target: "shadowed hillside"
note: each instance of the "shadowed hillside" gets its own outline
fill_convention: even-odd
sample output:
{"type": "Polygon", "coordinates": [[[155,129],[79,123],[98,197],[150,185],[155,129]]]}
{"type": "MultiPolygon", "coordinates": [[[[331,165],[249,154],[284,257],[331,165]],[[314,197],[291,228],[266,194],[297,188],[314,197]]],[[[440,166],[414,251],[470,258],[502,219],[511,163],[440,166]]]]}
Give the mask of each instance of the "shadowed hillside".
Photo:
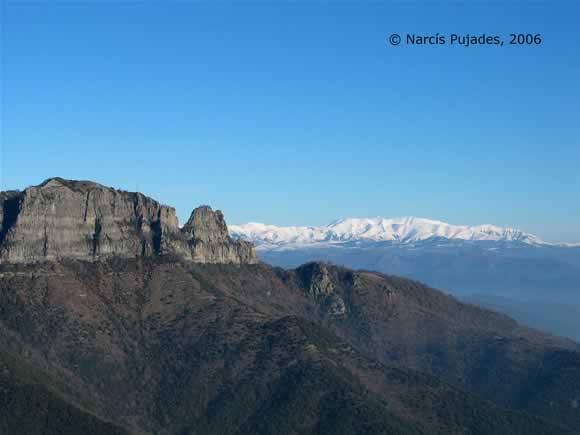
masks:
{"type": "MultiPolygon", "coordinates": [[[[129,260],[115,259],[99,262],[65,261],[58,263],[2,266],[0,281],[0,313],[2,341],[20,358],[24,349],[32,349],[28,360],[67,386],[67,398],[89,404],[91,411],[137,432],[171,434],[234,433],[424,433],[539,434],[568,433],[560,424],[576,427],[575,413],[556,407],[550,414],[533,396],[550,393],[555,400],[565,400],[564,386],[572,393],[578,377],[560,378],[560,363],[576,365],[572,343],[553,341],[520,327],[507,317],[460,303],[413,282],[318,264],[309,264],[296,271],[275,270],[265,266],[196,265],[167,258],[129,260]],[[500,400],[494,391],[484,389],[502,369],[526,352],[531,362],[550,354],[558,349],[571,355],[568,362],[554,361],[537,374],[543,378],[536,385],[525,382],[527,363],[505,376],[515,376],[509,390],[531,389],[524,404],[519,394],[500,400]],[[464,389],[473,391],[501,403],[500,407],[408,367],[435,374],[464,389]],[[552,419],[552,424],[527,414],[505,410],[503,406],[522,409],[552,419]],[[484,363],[492,368],[490,373],[481,372],[484,363]],[[445,338],[447,345],[435,345],[445,338]]],[[[500,378],[493,388],[498,388],[506,378],[500,378]]]]}
{"type": "Polygon", "coordinates": [[[0,352],[0,434],[11,435],[29,435],[33,434],[52,435],[128,435],[127,432],[101,420],[93,415],[81,410],[53,392],[49,381],[33,369],[27,366],[21,361],[0,352]]]}

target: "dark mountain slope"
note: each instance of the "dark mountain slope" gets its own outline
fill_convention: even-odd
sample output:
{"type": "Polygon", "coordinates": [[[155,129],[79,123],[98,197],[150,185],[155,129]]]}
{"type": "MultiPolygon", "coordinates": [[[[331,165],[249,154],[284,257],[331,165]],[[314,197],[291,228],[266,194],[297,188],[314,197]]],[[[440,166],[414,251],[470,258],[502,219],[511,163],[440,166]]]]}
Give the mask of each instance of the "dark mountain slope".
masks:
{"type": "MultiPolygon", "coordinates": [[[[500,332],[511,338],[520,337],[534,358],[544,358],[552,352],[569,352],[570,361],[546,363],[538,381],[544,386],[537,394],[549,393],[564,400],[577,388],[573,346],[546,338],[523,329],[505,317],[458,303],[439,293],[410,282],[315,264],[293,271],[276,270],[262,265],[199,265],[164,257],[89,262],[68,260],[55,263],[0,265],[0,344],[18,358],[27,355],[30,364],[49,373],[68,400],[86,404],[89,410],[139,433],[174,434],[358,433],[379,434],[570,434],[556,425],[562,422],[575,429],[574,414],[564,414],[558,402],[550,415],[532,393],[528,402],[507,403],[552,418],[551,424],[525,414],[509,411],[427,376],[402,367],[407,363],[435,373],[433,361],[438,352],[448,352],[439,371],[455,383],[477,388],[468,364],[454,361],[479,357],[469,345],[462,350],[453,343],[484,342],[500,332]],[[571,364],[566,380],[556,374],[561,364],[571,364]],[[323,325],[343,336],[350,344],[318,326],[323,325]],[[434,346],[440,337],[451,337],[444,346],[434,346]],[[375,360],[398,364],[400,368],[389,368],[375,360]]],[[[497,353],[512,362],[512,351],[495,346],[497,353]]],[[[520,381],[534,392],[537,386],[520,381]]]]}
{"type": "Polygon", "coordinates": [[[20,360],[15,359],[4,352],[0,352],[0,434],[7,435],[29,435],[33,434],[54,435],[128,435],[125,431],[101,420],[94,416],[72,405],[54,393],[46,384],[51,384],[48,380],[20,360]]]}
{"type": "Polygon", "coordinates": [[[354,272],[340,267],[311,263],[293,271],[258,266],[234,270],[220,265],[195,269],[201,280],[207,280],[226,294],[260,310],[277,315],[290,312],[314,320],[349,342],[367,355],[389,365],[408,367],[431,374],[463,389],[474,392],[503,406],[534,412],[576,428],[580,427],[580,417],[577,406],[580,387],[580,357],[578,345],[571,341],[549,336],[522,326],[506,316],[461,302],[417,282],[368,272],[354,272]]]}
{"type": "Polygon", "coordinates": [[[434,375],[469,391],[473,391],[501,405],[534,412],[567,424],[571,427],[580,428],[580,412],[577,405],[580,394],[580,359],[579,346],[571,341],[548,336],[521,326],[506,316],[460,302],[428,287],[414,281],[372,273],[356,273],[345,269],[313,263],[297,269],[298,285],[308,289],[319,288],[324,281],[329,293],[315,296],[320,308],[319,315],[323,325],[349,341],[356,344],[359,349],[383,362],[408,367],[434,375]],[[338,298],[344,301],[344,315],[329,315],[329,302],[338,298]]]}

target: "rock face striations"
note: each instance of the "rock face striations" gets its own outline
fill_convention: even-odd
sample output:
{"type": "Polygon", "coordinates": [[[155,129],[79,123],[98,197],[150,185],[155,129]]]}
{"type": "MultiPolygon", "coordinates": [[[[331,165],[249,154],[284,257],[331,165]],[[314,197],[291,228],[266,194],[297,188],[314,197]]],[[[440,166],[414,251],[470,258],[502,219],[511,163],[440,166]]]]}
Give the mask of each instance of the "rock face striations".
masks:
{"type": "Polygon", "coordinates": [[[185,226],[180,230],[174,208],[165,206],[140,193],[120,191],[90,181],[72,181],[53,177],[40,185],[21,191],[0,192],[0,262],[22,262],[51,260],[61,258],[91,259],[107,256],[131,257],[144,256],[174,255],[199,263],[232,263],[237,264],[257,262],[253,245],[244,241],[234,241],[230,238],[222,213],[206,206],[195,209],[185,226]]]}
{"type": "Polygon", "coordinates": [[[155,201],[141,194],[117,191],[92,182],[70,181],[54,178],[46,181],[38,186],[28,188],[20,193],[3,194],[3,200],[0,204],[3,217],[0,228],[0,258],[9,261],[25,261],[63,257],[83,258],[103,255],[142,256],[160,254],[164,248],[162,243],[163,236],[178,230],[177,221],[174,210],[160,205],[155,201]]]}
{"type": "Polygon", "coordinates": [[[195,262],[208,263],[256,263],[256,258],[255,249],[252,243],[242,240],[234,241],[230,238],[223,214],[218,210],[214,212],[209,206],[203,206],[194,209],[189,219],[182,229],[180,234],[185,235],[187,248],[185,251],[186,255],[191,255],[191,259],[195,262]]]}

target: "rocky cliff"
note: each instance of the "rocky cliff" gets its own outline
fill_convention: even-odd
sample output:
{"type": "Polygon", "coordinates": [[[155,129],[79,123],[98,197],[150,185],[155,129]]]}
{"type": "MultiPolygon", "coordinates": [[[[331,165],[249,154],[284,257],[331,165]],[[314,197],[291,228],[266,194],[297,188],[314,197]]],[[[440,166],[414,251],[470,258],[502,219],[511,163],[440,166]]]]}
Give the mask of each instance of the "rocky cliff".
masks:
{"type": "Polygon", "coordinates": [[[50,260],[61,258],[97,258],[107,256],[131,257],[142,256],[176,255],[200,263],[253,263],[257,262],[253,245],[247,242],[236,242],[230,238],[222,213],[205,206],[194,210],[187,224],[180,230],[174,208],[165,206],[140,193],[116,190],[90,181],[72,181],[54,177],[37,186],[30,187],[21,192],[0,192],[0,262],[16,262],[50,260]]]}
{"type": "Polygon", "coordinates": [[[189,219],[182,229],[182,234],[184,234],[187,241],[187,247],[186,252],[189,252],[193,261],[205,263],[251,263],[256,262],[256,256],[254,246],[249,242],[241,240],[234,241],[230,238],[223,214],[219,210],[214,212],[210,207],[205,206],[194,209],[189,219]]]}

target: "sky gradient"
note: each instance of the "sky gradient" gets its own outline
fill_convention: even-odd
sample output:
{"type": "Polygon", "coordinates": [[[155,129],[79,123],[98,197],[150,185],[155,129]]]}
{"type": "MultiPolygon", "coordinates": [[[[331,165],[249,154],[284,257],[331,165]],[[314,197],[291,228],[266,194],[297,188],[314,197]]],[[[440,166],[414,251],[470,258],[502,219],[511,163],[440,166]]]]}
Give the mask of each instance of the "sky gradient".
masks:
{"type": "Polygon", "coordinates": [[[196,205],[207,204],[224,211],[228,223],[261,222],[280,225],[322,225],[340,217],[419,216],[459,224],[493,224],[523,229],[551,242],[580,242],[580,41],[576,27],[580,19],[580,1],[558,1],[296,2],[108,1],[7,1],[2,2],[2,110],[0,172],[1,190],[23,188],[52,176],[92,180],[126,190],[138,190],[176,208],[182,223],[196,205]],[[542,33],[541,46],[467,47],[388,45],[387,37],[394,32],[479,34],[542,33]]]}

